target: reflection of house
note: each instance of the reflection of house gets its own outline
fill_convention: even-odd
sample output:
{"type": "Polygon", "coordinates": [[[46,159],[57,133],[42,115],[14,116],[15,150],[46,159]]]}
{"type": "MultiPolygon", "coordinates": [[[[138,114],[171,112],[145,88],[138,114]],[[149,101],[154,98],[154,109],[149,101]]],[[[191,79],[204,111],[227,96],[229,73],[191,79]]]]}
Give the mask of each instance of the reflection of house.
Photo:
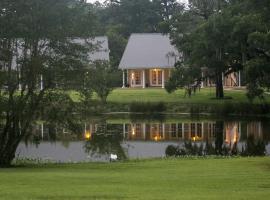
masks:
{"type": "Polygon", "coordinates": [[[123,70],[123,87],[139,87],[143,88],[148,87],[160,87],[164,88],[165,81],[169,78],[171,71],[174,67],[175,62],[178,60],[180,55],[176,49],[171,43],[168,35],[163,35],[160,33],[145,33],[143,34],[132,34],[130,37],[124,53],[120,63],[119,68],[123,70]]]}
{"type": "MultiPolygon", "coordinates": [[[[231,144],[245,140],[250,136],[252,136],[256,139],[263,139],[264,134],[263,130],[263,126],[261,122],[250,122],[246,123],[236,122],[224,122],[224,128],[220,133],[216,128],[216,122],[190,122],[160,123],[156,122],[150,123],[135,123],[113,124],[107,124],[106,129],[108,133],[117,134],[123,134],[125,140],[136,141],[195,141],[193,142],[202,141],[213,141],[217,138],[218,134],[222,134],[222,138],[226,144],[231,144]]],[[[78,138],[78,136],[67,130],[63,128],[54,125],[46,124],[46,125],[42,123],[34,127],[33,131],[34,135],[40,135],[42,139],[46,140],[50,140],[52,136],[56,138],[66,137],[71,138],[78,138]],[[70,136],[74,135],[74,137],[70,136]]],[[[99,130],[100,127],[99,124],[93,122],[91,123],[85,123],[83,134],[79,138],[86,138],[95,134],[99,131],[99,134],[102,134],[102,130],[99,130]]]]}
{"type": "Polygon", "coordinates": [[[240,123],[239,123],[230,122],[225,124],[225,142],[228,144],[233,144],[239,141],[241,132],[241,127],[240,123]]]}
{"type": "Polygon", "coordinates": [[[192,123],[147,123],[125,124],[123,126],[123,130],[126,140],[145,140],[160,141],[181,140],[185,140],[200,141],[206,139],[210,139],[215,137],[215,124],[211,122],[204,123],[202,122],[196,122],[192,123]]]}
{"type": "Polygon", "coordinates": [[[218,134],[222,134],[223,139],[226,144],[232,144],[240,141],[241,134],[249,136],[253,134],[256,139],[262,138],[262,126],[260,122],[255,122],[244,124],[237,122],[227,122],[224,124],[224,128],[221,132],[217,132],[215,122],[182,122],[177,123],[145,123],[123,124],[123,133],[126,140],[157,141],[176,141],[181,140],[202,141],[214,141],[218,134]],[[246,132],[242,133],[241,127],[246,125],[246,132]]]}

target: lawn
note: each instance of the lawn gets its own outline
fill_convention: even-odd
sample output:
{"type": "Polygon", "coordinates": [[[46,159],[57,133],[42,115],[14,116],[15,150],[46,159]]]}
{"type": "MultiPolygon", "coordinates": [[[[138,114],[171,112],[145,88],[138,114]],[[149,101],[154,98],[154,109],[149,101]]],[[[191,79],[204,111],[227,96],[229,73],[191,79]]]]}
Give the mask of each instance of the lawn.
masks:
{"type": "Polygon", "coordinates": [[[130,161],[122,163],[100,164],[96,163],[90,164],[75,164],[36,166],[32,166],[8,169],[0,169],[0,199],[6,200],[13,199],[27,200],[32,199],[50,199],[54,200],[59,199],[88,199],[120,199],[149,200],[200,199],[261,199],[269,199],[270,193],[270,157],[262,158],[248,158],[216,159],[212,158],[206,159],[174,159],[139,161],[130,161]]]}
{"type": "MultiPolygon", "coordinates": [[[[175,92],[170,94],[168,93],[163,89],[154,89],[148,88],[150,89],[117,89],[115,90],[109,95],[108,100],[110,102],[131,102],[135,101],[146,102],[150,102],[185,103],[214,103],[221,102],[221,101],[210,99],[215,97],[215,90],[216,89],[212,88],[203,89],[199,91],[194,95],[190,98],[186,97],[184,97],[185,91],[183,90],[178,90],[175,92]]],[[[225,95],[233,98],[233,101],[247,101],[247,99],[245,95],[245,91],[241,90],[236,90],[232,91],[225,91],[225,95]]]]}
{"type": "MultiPolygon", "coordinates": [[[[120,103],[141,102],[154,102],[177,103],[191,103],[208,104],[212,104],[228,102],[248,102],[246,95],[246,90],[225,90],[225,96],[233,98],[230,100],[219,100],[213,99],[215,96],[215,88],[208,88],[202,89],[190,98],[184,97],[185,91],[182,89],[176,91],[176,92],[169,94],[163,89],[153,88],[140,89],[128,88],[125,89],[119,88],[114,90],[108,97],[108,102],[120,103]]],[[[78,101],[78,96],[74,91],[71,95],[74,101],[78,101]]],[[[269,103],[270,101],[270,95],[265,94],[269,103]]],[[[97,95],[94,95],[94,98],[97,99],[97,95]]],[[[256,100],[254,101],[258,103],[260,101],[256,100]]]]}

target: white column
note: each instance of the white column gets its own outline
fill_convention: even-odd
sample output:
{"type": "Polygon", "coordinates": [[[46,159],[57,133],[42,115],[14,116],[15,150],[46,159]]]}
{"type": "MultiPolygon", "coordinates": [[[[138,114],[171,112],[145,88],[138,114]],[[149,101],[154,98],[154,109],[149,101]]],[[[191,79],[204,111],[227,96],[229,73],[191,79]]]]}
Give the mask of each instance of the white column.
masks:
{"type": "Polygon", "coordinates": [[[165,70],[162,70],[162,88],[165,88],[165,70]]]}
{"type": "Polygon", "coordinates": [[[125,140],[126,138],[126,130],[125,132],[126,128],[125,123],[123,125],[123,136],[125,140]]]}
{"type": "Polygon", "coordinates": [[[143,139],[146,140],[146,125],[147,124],[143,123],[143,139]]]}
{"type": "Polygon", "coordinates": [[[41,128],[41,137],[43,140],[44,136],[44,125],[42,121],[41,128]]]}
{"type": "Polygon", "coordinates": [[[240,121],[238,125],[239,127],[239,140],[241,137],[242,130],[241,123],[240,121]]]}
{"type": "Polygon", "coordinates": [[[238,83],[239,81],[238,86],[241,87],[241,71],[239,69],[238,76],[238,83]]]}
{"type": "Polygon", "coordinates": [[[19,71],[19,91],[23,90],[22,89],[21,80],[21,71],[19,71]]]}
{"type": "Polygon", "coordinates": [[[201,77],[202,75],[201,84],[201,88],[204,88],[204,82],[203,77],[204,79],[204,73],[202,71],[201,77]]]}
{"type": "Polygon", "coordinates": [[[225,85],[224,78],[224,73],[222,71],[222,81],[223,85],[225,85]]]}
{"type": "Polygon", "coordinates": [[[122,88],[125,88],[125,72],[126,71],[122,70],[122,79],[123,83],[122,88]]]}
{"type": "Polygon", "coordinates": [[[142,87],[145,88],[145,70],[144,68],[142,75],[143,75],[142,80],[142,87]]]}
{"type": "Polygon", "coordinates": [[[164,140],[165,138],[165,124],[163,122],[162,127],[162,136],[164,140]]]}
{"type": "Polygon", "coordinates": [[[40,90],[43,90],[43,75],[41,75],[40,78],[40,90]]]}
{"type": "Polygon", "coordinates": [[[201,129],[202,133],[201,131],[202,135],[201,133],[202,136],[202,139],[204,139],[204,122],[202,122],[201,125],[201,129]]]}

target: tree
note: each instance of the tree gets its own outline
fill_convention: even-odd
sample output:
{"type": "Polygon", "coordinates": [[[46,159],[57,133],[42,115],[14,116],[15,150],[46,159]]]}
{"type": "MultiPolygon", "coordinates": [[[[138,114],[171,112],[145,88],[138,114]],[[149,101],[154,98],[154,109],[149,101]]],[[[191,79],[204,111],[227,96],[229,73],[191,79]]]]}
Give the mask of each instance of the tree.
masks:
{"type": "Polygon", "coordinates": [[[32,123],[39,116],[39,112],[45,99],[54,90],[50,90],[59,83],[64,82],[65,78],[62,73],[80,68],[85,63],[86,55],[85,49],[81,46],[72,42],[71,38],[78,34],[78,28],[84,36],[91,34],[91,21],[85,21],[85,15],[89,16],[91,13],[79,9],[83,5],[79,2],[74,0],[5,0],[0,2],[0,24],[1,28],[0,33],[0,100],[1,104],[0,111],[0,115],[3,119],[0,126],[0,167],[9,166],[14,158],[17,147],[22,139],[28,134],[32,123]],[[40,78],[42,77],[44,85],[40,85],[40,78]]]}
{"type": "Polygon", "coordinates": [[[118,78],[118,75],[110,65],[111,64],[107,61],[96,61],[89,69],[86,73],[85,76],[86,84],[85,88],[88,89],[92,89],[98,96],[101,99],[102,103],[106,103],[107,98],[110,93],[116,86],[118,78]]]}

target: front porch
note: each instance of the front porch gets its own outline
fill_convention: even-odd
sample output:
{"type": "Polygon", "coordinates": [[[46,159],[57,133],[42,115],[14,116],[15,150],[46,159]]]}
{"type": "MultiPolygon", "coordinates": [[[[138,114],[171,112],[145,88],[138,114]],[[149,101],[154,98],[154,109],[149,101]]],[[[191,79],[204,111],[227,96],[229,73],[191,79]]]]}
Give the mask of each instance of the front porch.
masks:
{"type": "Polygon", "coordinates": [[[128,70],[123,70],[123,88],[127,87],[136,88],[156,87],[160,87],[163,88],[165,87],[165,83],[169,78],[171,73],[171,69],[126,69],[128,70]]]}

